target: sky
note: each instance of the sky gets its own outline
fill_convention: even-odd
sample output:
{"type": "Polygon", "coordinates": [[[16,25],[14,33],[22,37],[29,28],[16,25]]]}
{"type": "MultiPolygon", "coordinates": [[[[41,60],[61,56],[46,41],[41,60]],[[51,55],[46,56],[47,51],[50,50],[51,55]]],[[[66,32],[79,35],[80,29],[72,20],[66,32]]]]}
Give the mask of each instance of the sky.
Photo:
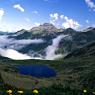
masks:
{"type": "Polygon", "coordinates": [[[22,29],[26,29],[28,30],[32,28],[33,27],[41,25],[39,24],[47,23],[51,23],[57,27],[60,28],[64,28],[64,29],[68,28],[72,28],[77,30],[81,30],[86,28],[89,27],[94,27],[95,25],[95,0],[0,0],[0,31],[16,32],[17,31],[22,29]]]}

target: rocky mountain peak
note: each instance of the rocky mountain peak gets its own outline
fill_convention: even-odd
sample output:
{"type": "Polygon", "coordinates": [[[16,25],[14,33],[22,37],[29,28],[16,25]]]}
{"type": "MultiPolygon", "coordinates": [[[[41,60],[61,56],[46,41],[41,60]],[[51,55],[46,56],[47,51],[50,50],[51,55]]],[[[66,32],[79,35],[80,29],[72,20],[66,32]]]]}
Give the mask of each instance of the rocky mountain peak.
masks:
{"type": "Polygon", "coordinates": [[[57,30],[57,28],[52,24],[48,23],[44,23],[44,24],[37,27],[32,28],[31,31],[45,31],[52,32],[56,32],[57,30]]]}
{"type": "Polygon", "coordinates": [[[53,24],[49,23],[45,23],[42,25],[39,26],[48,27],[55,27],[53,24]]]}

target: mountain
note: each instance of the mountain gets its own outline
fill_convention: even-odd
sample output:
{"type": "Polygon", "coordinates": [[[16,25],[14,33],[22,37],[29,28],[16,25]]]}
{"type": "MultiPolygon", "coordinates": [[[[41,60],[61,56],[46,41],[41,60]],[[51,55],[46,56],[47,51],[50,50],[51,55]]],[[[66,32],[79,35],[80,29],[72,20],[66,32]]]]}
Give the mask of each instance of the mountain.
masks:
{"type": "Polygon", "coordinates": [[[37,27],[33,27],[32,29],[28,30],[23,29],[14,33],[9,34],[3,37],[1,36],[0,35],[1,39],[1,40],[4,45],[1,45],[2,48],[13,49],[23,54],[26,54],[32,57],[40,57],[44,59],[48,58],[49,59],[56,56],[59,58],[59,57],[63,57],[69,54],[69,53],[74,51],[82,47],[87,44],[95,41],[95,28],[91,27],[88,28],[82,31],[77,31],[71,28],[65,29],[60,28],[60,29],[57,28],[53,25],[49,23],[44,23],[44,24],[37,27]],[[2,41],[3,38],[5,42],[2,41]]]}
{"type": "Polygon", "coordinates": [[[32,29],[28,30],[23,29],[19,31],[18,31],[12,35],[10,36],[9,37],[9,38],[22,39],[26,39],[39,38],[41,36],[49,35],[50,34],[54,34],[54,33],[59,31],[59,32],[63,30],[64,29],[58,29],[53,25],[49,23],[44,23],[44,24],[37,27],[33,27],[32,29]]]}
{"type": "Polygon", "coordinates": [[[0,31],[0,35],[7,35],[12,33],[0,31]]]}
{"type": "Polygon", "coordinates": [[[36,32],[40,32],[40,31],[44,32],[42,31],[47,32],[57,32],[58,29],[53,25],[49,23],[43,23],[45,24],[38,26],[40,27],[35,27],[30,30],[31,31],[36,32]]]}
{"type": "Polygon", "coordinates": [[[69,34],[74,34],[76,31],[70,28],[66,29],[61,29],[63,28],[58,29],[53,25],[49,23],[44,23],[44,24],[37,27],[33,27],[32,29],[28,30],[23,29],[19,31],[18,31],[12,35],[10,36],[9,37],[9,38],[22,39],[27,39],[38,38],[43,37],[49,35],[49,36],[52,35],[53,36],[54,34],[54,36],[62,34],[66,34],[64,35],[69,34]]]}
{"type": "Polygon", "coordinates": [[[23,29],[21,30],[16,32],[11,35],[10,34],[8,38],[9,38],[20,39],[18,40],[23,39],[28,39],[32,37],[32,33],[27,30],[23,29]]]}
{"type": "Polygon", "coordinates": [[[91,42],[86,45],[80,48],[75,50],[68,54],[65,58],[77,57],[81,58],[84,57],[95,56],[95,42],[91,42]]]}
{"type": "MultiPolygon", "coordinates": [[[[55,69],[59,75],[55,78],[53,79],[51,78],[48,82],[52,83],[54,82],[55,87],[49,86],[50,88],[48,91],[51,91],[51,92],[55,90],[56,94],[58,92],[58,94],[56,95],[59,95],[59,92],[61,91],[56,91],[56,87],[57,87],[63,91],[62,95],[64,94],[65,95],[64,92],[65,91],[69,89],[71,91],[70,89],[79,89],[80,92],[82,92],[81,89],[86,86],[90,88],[92,88],[95,83],[95,73],[94,75],[95,70],[95,66],[94,62],[95,56],[95,29],[91,27],[85,30],[81,31],[77,31],[71,28],[65,29],[58,29],[54,26],[51,24],[46,23],[37,27],[27,30],[23,29],[14,33],[6,35],[1,35],[0,38],[0,62],[2,63],[6,63],[6,65],[9,65],[7,69],[4,70],[8,71],[8,69],[11,69],[10,71],[16,70],[13,68],[17,64],[28,64],[26,65],[33,64],[46,64],[51,67],[55,69]],[[21,57],[25,58],[27,57],[35,60],[20,60],[21,57]],[[10,55],[12,59],[17,59],[18,57],[18,60],[13,60],[9,59],[10,57],[10,55]],[[4,57],[6,54],[8,58],[4,57]],[[10,66],[13,66],[13,67],[9,68],[10,66]],[[55,84],[57,83],[58,85],[56,86],[55,84]],[[50,60],[54,60],[55,61],[50,61],[50,60]],[[40,60],[37,59],[42,59],[40,60]],[[61,87],[60,85],[61,82],[61,87]],[[54,90],[49,90],[52,89],[54,90]]],[[[43,84],[45,84],[46,83],[45,78],[43,84]]],[[[21,75],[21,80],[22,82],[23,78],[21,75]]],[[[14,74],[13,73],[13,78],[14,78],[14,74]]],[[[78,95],[78,94],[74,93],[76,94],[74,95],[78,95]]],[[[4,76],[5,75],[1,76],[4,77],[4,76]]],[[[67,94],[69,95],[71,93],[67,94]]],[[[80,93],[79,94],[80,95],[81,95],[80,93]]]]}
{"type": "MultiPolygon", "coordinates": [[[[11,86],[11,89],[13,86],[13,91],[16,86],[18,91],[19,88],[21,88],[19,84],[16,84],[21,82],[21,84],[26,85],[28,82],[30,87],[31,89],[31,85],[33,82],[33,90],[35,87],[39,89],[41,93],[41,95],[56,95],[67,95],[78,95],[85,95],[83,94],[92,95],[95,91],[95,28],[91,27],[88,28],[82,31],[77,31],[71,28],[65,29],[58,29],[54,26],[51,24],[46,23],[44,24],[33,28],[29,30],[22,29],[22,30],[6,35],[0,35],[0,64],[0,72],[1,74],[0,83],[2,79],[5,84],[1,87],[5,89],[11,86]],[[18,65],[32,65],[35,64],[46,65],[48,66],[56,71],[57,75],[56,77],[51,77],[50,79],[42,78],[35,78],[31,76],[25,76],[19,73],[19,70],[15,67],[18,65]],[[31,59],[27,60],[21,60],[19,59],[23,56],[25,59],[27,56],[31,59]],[[14,58],[18,58],[18,60],[13,60],[9,59],[9,55],[10,56],[14,58]],[[8,56],[8,58],[4,57],[3,58],[4,54],[8,56]],[[83,93],[84,90],[88,91],[86,92],[88,93],[83,93]],[[30,82],[31,78],[34,81],[30,82]],[[41,58],[41,60],[40,60],[36,58],[41,58]],[[6,80],[9,79],[10,81],[6,80]]],[[[22,86],[25,92],[25,90],[26,86],[22,86]]]]}
{"type": "Polygon", "coordinates": [[[91,27],[88,28],[82,31],[87,32],[95,32],[95,28],[91,27]]]}

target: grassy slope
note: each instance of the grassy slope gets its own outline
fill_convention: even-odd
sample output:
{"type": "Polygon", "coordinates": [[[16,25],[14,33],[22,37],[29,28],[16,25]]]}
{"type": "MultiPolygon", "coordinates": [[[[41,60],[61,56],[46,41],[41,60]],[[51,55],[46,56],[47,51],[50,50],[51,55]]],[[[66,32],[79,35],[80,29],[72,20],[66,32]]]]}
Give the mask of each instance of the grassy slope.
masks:
{"type": "MultiPolygon", "coordinates": [[[[44,64],[49,66],[53,68],[57,71],[58,77],[47,79],[39,79],[42,81],[40,85],[45,84],[47,83],[45,82],[49,82],[53,83],[50,87],[50,85],[46,87],[44,85],[37,89],[41,89],[40,90],[41,95],[46,95],[44,94],[49,95],[80,95],[80,92],[81,94],[83,89],[88,89],[88,94],[86,95],[89,95],[89,93],[93,93],[92,92],[95,88],[95,80],[94,82],[95,78],[95,58],[94,56],[92,57],[80,58],[66,59],[63,61],[56,61],[36,60],[19,61],[10,61],[6,62],[7,61],[0,62],[3,63],[1,66],[0,64],[1,70],[2,72],[2,68],[10,69],[10,72],[12,72],[11,68],[12,69],[15,65],[24,64],[22,65],[38,64],[44,64]],[[7,62],[7,66],[6,64],[7,62]],[[5,66],[4,64],[5,63],[5,66]]],[[[84,95],[83,93],[82,95],[84,95]]]]}

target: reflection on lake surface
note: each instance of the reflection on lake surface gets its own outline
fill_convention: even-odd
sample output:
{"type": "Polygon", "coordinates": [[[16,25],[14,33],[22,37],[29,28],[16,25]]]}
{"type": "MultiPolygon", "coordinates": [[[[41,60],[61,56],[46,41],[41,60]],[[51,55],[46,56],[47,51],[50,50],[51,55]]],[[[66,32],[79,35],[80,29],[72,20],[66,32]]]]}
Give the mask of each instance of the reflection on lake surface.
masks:
{"type": "Polygon", "coordinates": [[[40,77],[43,78],[43,77],[47,78],[56,76],[56,72],[54,71],[55,70],[47,66],[43,65],[39,65],[35,64],[37,65],[31,65],[25,66],[27,65],[21,65],[17,66],[17,70],[18,69],[20,74],[26,75],[30,75],[35,77],[39,77],[40,79],[40,77]]]}

